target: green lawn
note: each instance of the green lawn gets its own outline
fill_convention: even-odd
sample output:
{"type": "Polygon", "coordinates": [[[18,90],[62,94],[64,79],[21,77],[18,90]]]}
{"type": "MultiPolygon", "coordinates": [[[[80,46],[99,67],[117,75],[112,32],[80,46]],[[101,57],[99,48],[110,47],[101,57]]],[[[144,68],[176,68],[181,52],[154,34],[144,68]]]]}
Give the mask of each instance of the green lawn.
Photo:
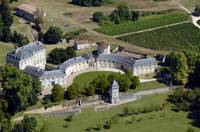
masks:
{"type": "Polygon", "coordinates": [[[6,56],[8,52],[14,49],[14,46],[10,43],[6,43],[0,42],[0,66],[5,64],[6,62],[6,56]]]}
{"type": "Polygon", "coordinates": [[[168,87],[168,85],[159,81],[153,81],[149,82],[141,83],[140,86],[139,86],[135,89],[134,90],[132,89],[129,90],[129,92],[133,92],[145,90],[154,89],[168,87]]]}
{"type": "Polygon", "coordinates": [[[200,25],[200,19],[197,23],[200,25]]]}
{"type": "Polygon", "coordinates": [[[108,35],[117,35],[125,33],[138,31],[142,30],[156,27],[165,25],[179,22],[183,21],[188,20],[188,16],[182,12],[176,11],[177,12],[167,13],[169,14],[156,15],[148,16],[140,18],[141,19],[135,22],[128,22],[120,24],[106,25],[100,28],[96,29],[95,30],[108,35]]]}
{"type": "Polygon", "coordinates": [[[103,71],[98,71],[94,72],[90,72],[84,73],[74,78],[74,83],[76,83],[82,86],[87,85],[88,84],[100,75],[105,75],[106,76],[110,74],[113,74],[115,72],[103,71]]]}
{"type": "MultiPolygon", "coordinates": [[[[187,118],[187,113],[183,112],[175,112],[171,110],[171,106],[167,105],[163,111],[149,113],[136,115],[134,116],[136,120],[140,119],[142,121],[138,122],[135,122],[131,124],[127,124],[126,122],[131,120],[132,116],[124,117],[120,117],[116,115],[120,114],[121,113],[124,107],[134,108],[136,109],[141,108],[145,106],[155,105],[156,104],[160,105],[167,102],[166,101],[166,100],[168,96],[167,94],[159,94],[161,95],[147,96],[142,99],[142,100],[135,102],[113,107],[108,110],[101,112],[96,112],[91,108],[85,108],[81,114],[74,116],[72,121],[67,123],[64,119],[67,117],[55,117],[57,116],[46,117],[40,116],[39,118],[41,123],[44,124],[43,131],[44,132],[83,132],[89,127],[95,128],[97,124],[102,124],[107,120],[114,116],[117,116],[118,119],[118,123],[113,125],[111,129],[107,130],[103,129],[102,130],[101,132],[186,132],[187,128],[191,126],[190,122],[192,121],[187,118]],[[65,125],[68,124],[68,128],[64,128],[63,126],[65,125]]],[[[194,128],[196,132],[200,132],[199,128],[194,128]]],[[[92,132],[96,131],[92,130],[92,132]]]]}
{"type": "Polygon", "coordinates": [[[158,50],[181,50],[196,46],[200,46],[200,30],[192,24],[190,23],[185,23],[187,24],[182,24],[170,27],[159,29],[152,31],[135,34],[125,36],[117,38],[119,39],[126,42],[143,47],[158,50]]]}

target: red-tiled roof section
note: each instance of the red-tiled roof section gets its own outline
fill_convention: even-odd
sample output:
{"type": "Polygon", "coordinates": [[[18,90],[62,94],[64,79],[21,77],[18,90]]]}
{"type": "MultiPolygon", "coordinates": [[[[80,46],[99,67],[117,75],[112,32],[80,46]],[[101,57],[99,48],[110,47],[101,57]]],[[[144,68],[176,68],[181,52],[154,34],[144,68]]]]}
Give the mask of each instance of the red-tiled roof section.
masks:
{"type": "Polygon", "coordinates": [[[109,44],[108,44],[104,42],[99,42],[97,43],[98,47],[99,48],[104,49],[108,48],[109,44]]]}

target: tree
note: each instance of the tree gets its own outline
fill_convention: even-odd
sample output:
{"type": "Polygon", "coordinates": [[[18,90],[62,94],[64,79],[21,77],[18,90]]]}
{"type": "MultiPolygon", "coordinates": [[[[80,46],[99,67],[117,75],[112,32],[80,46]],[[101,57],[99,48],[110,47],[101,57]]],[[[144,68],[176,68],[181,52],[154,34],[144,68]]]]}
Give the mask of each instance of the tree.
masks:
{"type": "Polygon", "coordinates": [[[129,78],[125,75],[122,74],[122,75],[118,77],[117,81],[118,81],[120,87],[120,91],[125,92],[128,90],[131,84],[131,82],[129,78]]]}
{"type": "Polygon", "coordinates": [[[140,84],[140,82],[139,77],[135,76],[131,77],[130,81],[131,79],[131,84],[130,88],[133,89],[137,88],[140,84]]]}
{"type": "Polygon", "coordinates": [[[61,29],[59,27],[51,26],[51,28],[50,26],[48,30],[44,35],[44,42],[47,44],[55,44],[59,42],[60,40],[61,42],[62,37],[62,33],[63,33],[61,29]]]}
{"type": "Polygon", "coordinates": [[[54,102],[62,101],[64,98],[64,90],[60,85],[56,84],[53,86],[51,97],[51,100],[54,102]]]}
{"type": "Polygon", "coordinates": [[[85,91],[88,96],[93,96],[95,94],[96,88],[91,82],[88,87],[86,87],[85,91]]]}
{"type": "Polygon", "coordinates": [[[200,14],[200,6],[198,5],[196,5],[194,12],[195,15],[199,16],[200,14]]]}
{"type": "Polygon", "coordinates": [[[69,101],[70,100],[74,99],[80,95],[82,91],[80,87],[76,84],[73,84],[69,86],[66,93],[66,97],[69,101]]]}
{"type": "Polygon", "coordinates": [[[0,78],[1,86],[4,90],[5,91],[4,98],[8,103],[8,112],[12,114],[13,114],[18,111],[26,109],[27,107],[36,103],[37,102],[37,98],[36,93],[37,95],[35,88],[33,84],[33,80],[32,80],[31,76],[24,73],[13,66],[11,65],[7,65],[3,67],[1,67],[0,72],[0,78]]]}
{"type": "Polygon", "coordinates": [[[10,120],[10,116],[8,112],[7,114],[8,110],[7,112],[8,104],[6,101],[7,100],[1,99],[0,100],[0,132],[10,132],[11,123],[10,120]]]}
{"type": "Polygon", "coordinates": [[[94,22],[101,23],[105,20],[107,19],[105,15],[104,17],[104,14],[101,12],[95,12],[93,15],[92,19],[94,22]]]}
{"type": "Polygon", "coordinates": [[[32,117],[25,116],[23,120],[19,123],[15,124],[14,129],[13,128],[12,132],[36,132],[37,130],[37,122],[36,118],[32,117]]]}
{"type": "Polygon", "coordinates": [[[12,10],[9,4],[9,0],[1,0],[0,7],[0,13],[5,27],[10,27],[12,25],[13,21],[13,17],[12,10]]]}
{"type": "Polygon", "coordinates": [[[168,57],[169,59],[170,70],[171,72],[172,78],[175,83],[185,85],[188,81],[188,70],[187,59],[184,54],[185,53],[179,52],[173,52],[171,53],[170,53],[168,57]]]}
{"type": "Polygon", "coordinates": [[[72,3],[80,6],[88,6],[86,7],[95,6],[96,7],[101,6],[105,4],[108,4],[113,3],[113,0],[72,0],[72,3]]]}
{"type": "Polygon", "coordinates": [[[29,42],[28,38],[19,33],[18,34],[15,30],[12,36],[11,41],[16,44],[16,46],[20,47],[25,45],[29,43],[29,42]]]}
{"type": "Polygon", "coordinates": [[[57,48],[53,49],[48,55],[47,62],[49,63],[56,64],[60,64],[67,60],[68,59],[76,56],[76,52],[75,52],[74,48],[70,47],[65,48],[67,49],[57,48]]]}
{"type": "Polygon", "coordinates": [[[131,17],[132,21],[134,21],[138,20],[140,15],[138,11],[131,11],[131,15],[132,19],[131,17]]]}
{"type": "Polygon", "coordinates": [[[2,0],[0,4],[0,40],[5,42],[9,42],[10,40],[11,35],[10,28],[13,22],[13,18],[12,9],[11,9],[9,4],[9,0],[2,0]]]}

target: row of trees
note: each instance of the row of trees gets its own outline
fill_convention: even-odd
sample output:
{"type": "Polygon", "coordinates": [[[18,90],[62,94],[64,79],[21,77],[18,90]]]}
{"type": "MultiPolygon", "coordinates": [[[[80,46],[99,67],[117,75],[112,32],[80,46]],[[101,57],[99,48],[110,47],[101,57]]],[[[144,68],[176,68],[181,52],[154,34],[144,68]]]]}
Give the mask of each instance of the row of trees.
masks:
{"type": "Polygon", "coordinates": [[[140,15],[138,11],[129,10],[128,6],[124,5],[121,5],[117,7],[118,8],[114,10],[111,14],[112,15],[106,16],[101,12],[95,12],[93,15],[93,21],[101,24],[109,23],[110,20],[112,23],[119,24],[123,22],[131,21],[135,21],[139,19],[139,15],[140,15]]]}
{"type": "Polygon", "coordinates": [[[140,83],[139,78],[134,76],[130,76],[131,74],[127,73],[129,74],[112,74],[108,76],[104,75],[101,75],[96,78],[90,83],[89,84],[84,86],[80,86],[77,84],[75,84],[75,83],[68,87],[66,95],[67,99],[73,99],[81,95],[81,94],[85,94],[89,96],[91,96],[95,94],[104,94],[108,92],[109,91],[109,87],[112,81],[114,80],[118,81],[120,87],[120,91],[122,92],[126,92],[129,88],[131,89],[135,89],[136,87],[140,85],[140,83]]]}
{"type": "Polygon", "coordinates": [[[64,98],[69,100],[74,99],[78,97],[83,95],[92,96],[96,94],[104,94],[108,93],[111,82],[114,80],[118,81],[120,87],[120,91],[122,92],[126,92],[129,88],[132,89],[134,89],[140,85],[140,82],[138,77],[130,75],[132,74],[128,72],[126,73],[128,74],[119,74],[121,73],[115,74],[111,74],[108,76],[104,75],[100,75],[96,78],[90,83],[82,86],[76,83],[74,83],[68,87],[67,91],[65,92],[63,88],[59,85],[54,85],[51,96],[51,101],[55,102],[63,100],[64,98]]]}
{"type": "Polygon", "coordinates": [[[80,6],[85,6],[89,7],[93,6],[98,7],[106,4],[110,4],[114,2],[113,0],[72,0],[72,3],[80,6]]]}
{"type": "Polygon", "coordinates": [[[179,52],[174,52],[170,53],[167,57],[167,64],[170,68],[170,70],[172,77],[173,83],[177,84],[186,85],[186,84],[193,87],[199,87],[200,85],[198,78],[200,77],[200,58],[199,60],[200,54],[199,49],[188,49],[187,51],[179,52]]]}

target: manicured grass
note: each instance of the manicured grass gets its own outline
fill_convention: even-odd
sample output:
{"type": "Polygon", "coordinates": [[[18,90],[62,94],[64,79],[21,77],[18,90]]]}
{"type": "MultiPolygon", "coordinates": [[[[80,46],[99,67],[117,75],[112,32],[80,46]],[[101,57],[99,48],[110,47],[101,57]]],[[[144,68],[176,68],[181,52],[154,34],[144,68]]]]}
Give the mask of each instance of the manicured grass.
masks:
{"type": "Polygon", "coordinates": [[[154,89],[168,87],[168,85],[160,81],[153,81],[149,82],[141,83],[137,88],[133,90],[134,89],[130,89],[129,92],[133,92],[145,90],[154,89]]]}
{"type": "Polygon", "coordinates": [[[0,42],[0,66],[6,64],[6,57],[7,53],[14,49],[14,46],[10,43],[6,43],[0,42]]]}
{"type": "Polygon", "coordinates": [[[74,79],[74,83],[78,84],[82,86],[89,84],[91,82],[100,75],[105,75],[106,76],[114,73],[115,72],[103,71],[97,71],[95,72],[90,72],[84,73],[80,75],[75,78],[74,79]]]}
{"type": "MultiPolygon", "coordinates": [[[[126,122],[131,120],[132,116],[124,117],[120,117],[118,116],[117,115],[121,113],[122,112],[124,107],[134,108],[137,109],[145,106],[156,105],[160,105],[166,103],[166,99],[168,98],[168,94],[161,94],[159,95],[147,96],[142,99],[142,100],[135,102],[129,103],[122,105],[113,107],[108,110],[101,112],[97,112],[92,109],[94,108],[85,108],[82,112],[81,114],[74,116],[71,122],[66,122],[64,119],[67,117],[55,117],[57,116],[45,117],[41,116],[39,117],[40,121],[41,122],[45,124],[43,128],[43,132],[56,132],[54,131],[63,132],[84,132],[88,127],[94,128],[99,124],[103,124],[105,121],[110,119],[111,117],[116,116],[118,117],[118,122],[113,125],[111,129],[106,130],[102,128],[101,132],[186,132],[187,128],[191,126],[190,122],[192,121],[187,118],[187,113],[185,112],[175,112],[171,110],[171,106],[167,105],[162,111],[148,113],[144,114],[134,115],[135,119],[136,120],[140,119],[139,123],[135,121],[135,122],[131,124],[127,124],[126,122]],[[63,126],[65,125],[68,124],[68,128],[64,128],[63,126]]],[[[195,132],[199,132],[200,130],[198,128],[194,128],[195,132]]],[[[92,130],[92,132],[96,131],[92,130]]]]}
{"type": "Polygon", "coordinates": [[[135,34],[125,36],[117,38],[119,39],[132,44],[135,45],[147,48],[158,50],[183,50],[192,47],[196,46],[200,46],[200,30],[192,24],[190,23],[185,23],[187,24],[182,24],[170,27],[159,29],[152,31],[135,34]]]}
{"type": "Polygon", "coordinates": [[[200,19],[197,23],[200,25],[200,19]]]}
{"type": "Polygon", "coordinates": [[[138,31],[142,30],[156,27],[165,25],[179,22],[183,21],[188,20],[188,16],[185,14],[181,12],[177,11],[178,12],[167,13],[169,14],[155,15],[139,18],[141,19],[135,22],[128,22],[120,24],[106,25],[96,30],[102,33],[109,35],[117,35],[125,33],[138,31]]]}

